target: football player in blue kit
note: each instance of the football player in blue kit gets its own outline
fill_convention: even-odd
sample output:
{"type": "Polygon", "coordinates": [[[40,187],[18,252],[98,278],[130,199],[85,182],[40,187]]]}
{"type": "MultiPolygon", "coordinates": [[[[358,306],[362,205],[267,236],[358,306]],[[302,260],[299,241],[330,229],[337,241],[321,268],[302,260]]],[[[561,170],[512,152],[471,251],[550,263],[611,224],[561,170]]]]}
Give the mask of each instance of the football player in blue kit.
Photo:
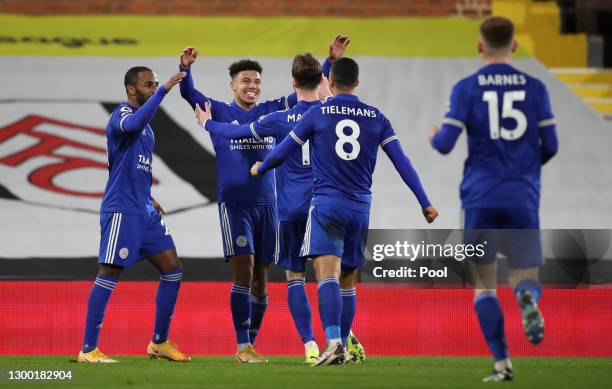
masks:
{"type": "Polygon", "coordinates": [[[300,255],[313,258],[315,271],[318,282],[319,311],[328,342],[314,366],[342,363],[347,359],[344,345],[353,321],[356,307],[355,287],[358,269],[364,264],[364,251],[369,221],[372,175],[375,167],[378,148],[382,147],[405,182],[417,197],[424,216],[429,223],[435,220],[437,213],[426,196],[416,172],[405,154],[389,121],[378,109],[362,102],[353,93],[358,84],[359,67],[355,61],[349,58],[341,58],[331,66],[330,85],[334,97],[305,113],[293,131],[261,162],[255,163],[251,169],[251,175],[266,177],[268,171],[280,165],[309,141],[312,154],[312,168],[315,180],[305,233],[300,255]],[[353,291],[346,300],[340,289],[353,291]],[[343,309],[345,304],[349,305],[350,309],[343,309]]]}
{"type": "Polygon", "coordinates": [[[486,256],[472,259],[471,264],[475,277],[475,291],[474,306],[483,334],[495,361],[493,373],[485,381],[513,380],[513,373],[505,338],[503,314],[496,295],[497,281],[496,256],[498,249],[506,255],[512,271],[509,281],[514,290],[521,311],[524,328],[529,340],[535,344],[541,342],[544,332],[544,322],[538,306],[542,293],[542,288],[538,280],[538,268],[543,262],[539,232],[539,212],[541,167],[554,156],[558,148],[554,119],[547,90],[543,82],[509,65],[512,54],[517,48],[512,21],[502,17],[490,17],[481,24],[478,50],[486,65],[475,73],[457,82],[451,91],[450,105],[440,130],[434,128],[430,137],[433,147],[443,154],[449,153],[464,130],[468,138],[468,157],[465,162],[463,180],[459,189],[464,213],[465,241],[471,243],[487,242],[486,256]],[[514,231],[491,231],[510,228],[514,231]]]}
{"type": "MultiPolygon", "coordinates": [[[[299,151],[291,155],[286,162],[277,169],[278,219],[276,238],[275,264],[285,269],[288,283],[288,305],[296,327],[304,344],[307,364],[314,364],[318,359],[319,351],[313,335],[310,306],[305,289],[305,265],[306,259],[299,254],[304,235],[314,182],[314,178],[310,164],[310,146],[308,141],[299,151]]],[[[299,121],[306,111],[321,104],[320,96],[331,95],[322,77],[322,68],[318,61],[309,53],[294,56],[292,67],[292,85],[297,94],[298,104],[290,109],[269,114],[252,123],[238,126],[212,121],[208,103],[205,112],[196,106],[196,112],[199,123],[213,135],[234,139],[249,137],[260,139],[267,136],[274,137],[278,143],[283,140],[299,121]],[[326,90],[324,93],[317,88],[326,90]]],[[[355,360],[365,360],[365,350],[356,340],[349,348],[349,353],[354,353],[355,360]]]]}
{"type": "MultiPolygon", "coordinates": [[[[210,136],[216,153],[219,213],[223,239],[224,255],[232,267],[233,283],[230,294],[230,302],[238,346],[235,358],[238,362],[267,362],[266,358],[255,350],[253,345],[261,325],[268,302],[267,291],[267,279],[269,266],[274,260],[276,249],[275,241],[277,212],[275,174],[254,178],[249,175],[249,168],[255,161],[262,160],[274,148],[275,140],[272,136],[255,137],[243,139],[229,139],[211,132],[210,136]]],[[[231,79],[229,86],[234,93],[234,102],[227,104],[210,98],[195,89],[190,69],[199,54],[193,47],[187,47],[182,54],[180,69],[187,72],[187,77],[181,84],[181,94],[193,108],[209,105],[212,119],[218,123],[249,124],[270,113],[291,108],[297,104],[297,94],[257,104],[261,89],[261,65],[255,61],[243,60],[230,64],[229,71],[231,79]]],[[[332,44],[335,50],[330,50],[330,56],[342,52],[348,43],[347,37],[337,36],[332,44]]]]}
{"type": "Polygon", "coordinates": [[[121,102],[113,111],[106,128],[109,176],[100,210],[101,240],[99,252],[99,271],[89,297],[83,346],[77,358],[77,362],[100,363],[113,363],[117,361],[103,354],[98,348],[98,338],[109,299],[123,269],[143,259],[152,263],[160,271],[160,280],[157,292],[154,334],[146,352],[153,357],[185,362],[192,360],[178,350],[175,344],[168,340],[168,333],[178,294],[183,267],[177,256],[174,242],[162,218],[163,210],[151,195],[153,151],[155,144],[154,132],[149,124],[166,94],[187,75],[181,72],[174,75],[164,84],[160,86],[153,71],[145,67],[133,67],[126,72],[124,80],[128,101],[121,102]]]}

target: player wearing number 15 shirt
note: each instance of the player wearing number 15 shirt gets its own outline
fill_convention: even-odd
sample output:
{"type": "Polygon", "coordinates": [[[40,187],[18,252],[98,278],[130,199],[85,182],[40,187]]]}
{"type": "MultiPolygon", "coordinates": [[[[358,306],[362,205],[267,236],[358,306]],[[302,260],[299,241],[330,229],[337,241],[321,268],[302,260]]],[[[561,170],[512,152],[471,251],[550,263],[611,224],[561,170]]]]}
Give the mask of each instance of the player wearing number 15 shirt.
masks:
{"type": "Polygon", "coordinates": [[[504,333],[503,314],[496,296],[497,276],[495,261],[498,249],[506,255],[511,271],[508,281],[514,289],[521,310],[524,328],[528,339],[535,344],[541,342],[544,333],[543,320],[537,305],[543,291],[537,277],[538,267],[543,263],[539,235],[540,180],[542,167],[557,151],[558,145],[553,114],[547,89],[542,82],[510,65],[512,54],[517,48],[512,21],[502,17],[491,17],[481,24],[478,48],[485,65],[475,73],[457,82],[451,92],[450,105],[440,130],[434,129],[431,139],[432,146],[445,155],[452,150],[461,132],[466,131],[469,155],[465,161],[463,179],[459,189],[464,213],[465,243],[487,243],[486,254],[481,258],[474,258],[475,280],[475,308],[481,328],[495,361],[494,373],[484,381],[511,380],[513,375],[504,333]]]}

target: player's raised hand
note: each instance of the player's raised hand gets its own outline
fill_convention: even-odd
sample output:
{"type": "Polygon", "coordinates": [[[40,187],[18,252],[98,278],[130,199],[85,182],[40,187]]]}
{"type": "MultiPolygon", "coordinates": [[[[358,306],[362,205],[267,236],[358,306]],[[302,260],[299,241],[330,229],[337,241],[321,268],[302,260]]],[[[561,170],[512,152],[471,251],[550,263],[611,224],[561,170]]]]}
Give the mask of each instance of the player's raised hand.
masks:
{"type": "Polygon", "coordinates": [[[435,126],[434,126],[428,135],[428,139],[430,143],[430,145],[433,141],[433,139],[438,132],[439,132],[439,128],[435,126]]]}
{"type": "Polygon", "coordinates": [[[430,224],[437,218],[438,214],[437,210],[432,206],[426,207],[428,208],[423,209],[423,214],[428,223],[430,224]]]}
{"type": "Polygon", "coordinates": [[[253,165],[250,170],[251,175],[253,176],[257,176],[259,175],[258,171],[258,167],[263,163],[260,161],[256,161],[253,165]]]}
{"type": "Polygon", "coordinates": [[[191,46],[187,46],[183,51],[180,58],[180,64],[182,68],[186,68],[191,66],[196,60],[199,53],[198,50],[191,46]]]}
{"type": "Polygon", "coordinates": [[[328,61],[332,63],[341,58],[350,42],[349,36],[337,35],[332,41],[329,48],[329,52],[328,61]]]}
{"type": "Polygon", "coordinates": [[[169,92],[175,85],[179,84],[186,75],[188,73],[184,72],[178,72],[171,76],[169,80],[165,83],[164,82],[164,86],[167,92],[169,92]]]}
{"type": "Polygon", "coordinates": [[[212,116],[209,102],[207,101],[206,101],[204,106],[204,110],[198,105],[200,104],[196,104],[195,111],[196,117],[198,122],[201,127],[205,128],[205,124],[207,120],[211,120],[212,116]]]}
{"type": "Polygon", "coordinates": [[[329,82],[327,78],[323,76],[317,90],[319,99],[324,101],[328,98],[333,96],[333,95],[329,86],[329,82]]]}

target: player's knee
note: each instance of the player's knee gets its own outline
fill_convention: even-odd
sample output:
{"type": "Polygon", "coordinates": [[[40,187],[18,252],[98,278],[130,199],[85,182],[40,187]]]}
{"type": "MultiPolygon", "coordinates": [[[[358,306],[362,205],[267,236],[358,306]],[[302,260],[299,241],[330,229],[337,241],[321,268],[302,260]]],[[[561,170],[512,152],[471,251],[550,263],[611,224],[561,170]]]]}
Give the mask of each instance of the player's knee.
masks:
{"type": "Polygon", "coordinates": [[[356,285],[357,277],[357,273],[356,269],[348,272],[344,271],[343,270],[340,274],[339,280],[340,286],[343,289],[350,289],[355,287],[356,285]]]}
{"type": "Polygon", "coordinates": [[[98,275],[108,276],[116,278],[119,278],[122,270],[123,268],[116,266],[100,264],[99,267],[98,275]]]}
{"type": "Polygon", "coordinates": [[[173,269],[171,270],[175,271],[179,271],[178,270],[182,271],[183,270],[183,266],[181,261],[177,258],[179,257],[175,257],[174,259],[174,263],[172,265],[173,269]]]}
{"type": "Polygon", "coordinates": [[[295,272],[290,270],[286,270],[286,273],[287,281],[298,280],[306,281],[305,280],[306,276],[305,272],[295,272]]]}
{"type": "Polygon", "coordinates": [[[474,289],[474,300],[476,300],[481,296],[488,294],[489,295],[496,296],[496,289],[484,288],[476,288],[478,289],[474,289]]]}
{"type": "Polygon", "coordinates": [[[246,287],[251,287],[253,280],[253,276],[252,269],[248,268],[245,269],[235,270],[233,274],[233,283],[237,285],[248,286],[246,287]]]}
{"type": "Polygon", "coordinates": [[[253,295],[258,296],[263,296],[267,295],[267,280],[265,279],[253,279],[251,286],[251,290],[253,295]]]}

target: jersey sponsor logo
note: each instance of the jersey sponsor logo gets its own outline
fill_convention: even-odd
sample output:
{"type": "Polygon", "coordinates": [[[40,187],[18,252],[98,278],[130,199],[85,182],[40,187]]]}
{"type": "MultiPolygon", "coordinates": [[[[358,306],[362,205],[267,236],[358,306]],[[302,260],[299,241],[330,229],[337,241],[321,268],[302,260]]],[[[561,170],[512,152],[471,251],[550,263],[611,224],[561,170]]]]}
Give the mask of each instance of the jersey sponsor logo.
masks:
{"type": "Polygon", "coordinates": [[[136,168],[139,170],[146,171],[144,172],[150,173],[152,172],[151,163],[151,156],[147,156],[139,154],[138,157],[139,159],[136,168]]]}
{"type": "Polygon", "coordinates": [[[261,137],[261,141],[254,138],[230,139],[229,142],[229,147],[230,151],[238,151],[261,150],[272,150],[274,147],[274,138],[270,136],[262,138],[261,137]]]}

